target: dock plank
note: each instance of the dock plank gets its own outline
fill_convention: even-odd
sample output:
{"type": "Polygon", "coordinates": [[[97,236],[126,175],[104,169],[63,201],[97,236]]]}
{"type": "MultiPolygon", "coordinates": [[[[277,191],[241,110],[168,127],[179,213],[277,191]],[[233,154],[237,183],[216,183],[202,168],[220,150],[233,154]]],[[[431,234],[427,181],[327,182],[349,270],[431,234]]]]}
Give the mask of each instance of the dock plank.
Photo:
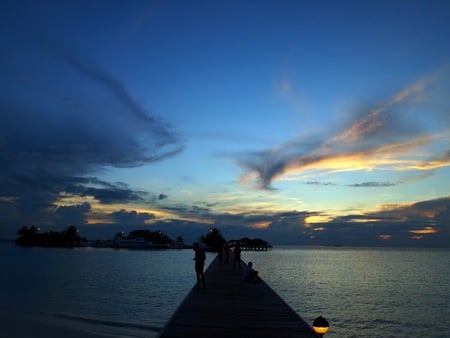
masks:
{"type": "MultiPolygon", "coordinates": [[[[206,289],[198,289],[194,286],[164,327],[159,336],[160,338],[193,337],[199,338],[208,337],[239,337],[243,336],[252,337],[296,337],[313,338],[317,337],[309,325],[276,293],[263,281],[257,284],[243,282],[240,270],[232,271],[232,260],[226,264],[220,264],[217,256],[205,272],[206,289]]],[[[245,263],[241,262],[244,269],[245,263]]]]}

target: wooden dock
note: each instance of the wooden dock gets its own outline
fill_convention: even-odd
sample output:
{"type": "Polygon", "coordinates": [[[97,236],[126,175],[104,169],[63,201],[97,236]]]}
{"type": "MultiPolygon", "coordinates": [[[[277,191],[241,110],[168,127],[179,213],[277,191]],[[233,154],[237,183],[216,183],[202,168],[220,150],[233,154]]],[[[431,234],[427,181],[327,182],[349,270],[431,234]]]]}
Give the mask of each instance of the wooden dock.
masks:
{"type": "MultiPolygon", "coordinates": [[[[164,327],[159,336],[163,338],[170,337],[193,337],[197,338],[208,337],[274,337],[316,338],[317,336],[309,325],[277,294],[263,281],[257,284],[250,283],[243,281],[241,272],[237,269],[233,271],[232,254],[230,261],[221,265],[217,257],[212,262],[205,273],[206,289],[198,289],[194,286],[164,327]]],[[[243,270],[246,265],[242,262],[243,270]]]]}

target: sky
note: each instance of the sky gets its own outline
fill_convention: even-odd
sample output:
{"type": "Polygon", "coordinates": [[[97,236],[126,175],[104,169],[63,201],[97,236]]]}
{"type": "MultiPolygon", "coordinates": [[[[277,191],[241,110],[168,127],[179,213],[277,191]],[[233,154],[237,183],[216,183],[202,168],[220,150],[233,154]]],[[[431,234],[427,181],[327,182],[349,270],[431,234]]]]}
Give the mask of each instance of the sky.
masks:
{"type": "Polygon", "coordinates": [[[179,235],[192,242],[214,226],[228,239],[247,237],[265,239],[272,244],[319,245],[450,247],[450,20],[450,1],[183,1],[4,1],[0,3],[0,238],[16,238],[19,227],[37,225],[44,231],[58,231],[75,224],[88,239],[111,238],[116,232],[140,229],[159,230],[175,238],[179,235]]]}

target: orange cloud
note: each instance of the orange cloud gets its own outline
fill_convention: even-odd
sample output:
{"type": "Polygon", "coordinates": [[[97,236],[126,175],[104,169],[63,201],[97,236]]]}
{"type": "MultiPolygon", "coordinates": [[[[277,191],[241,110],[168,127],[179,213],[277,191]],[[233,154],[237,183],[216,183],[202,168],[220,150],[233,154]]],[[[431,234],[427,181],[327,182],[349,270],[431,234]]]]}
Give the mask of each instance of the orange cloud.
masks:
{"type": "Polygon", "coordinates": [[[395,95],[383,105],[374,109],[368,114],[362,117],[351,125],[347,130],[333,138],[332,141],[344,141],[349,143],[353,143],[361,139],[366,135],[371,133],[384,126],[381,118],[380,120],[380,114],[381,114],[391,107],[402,102],[412,95],[421,93],[426,87],[432,79],[432,77],[427,77],[420,80],[405,88],[395,95]]]}
{"type": "Polygon", "coordinates": [[[379,238],[383,240],[390,240],[392,237],[392,235],[384,234],[380,235],[379,234],[379,238]]]}
{"type": "Polygon", "coordinates": [[[450,152],[447,153],[439,157],[432,160],[421,162],[412,168],[414,169],[423,170],[427,170],[440,168],[450,166],[450,152]]]}
{"type": "MultiPolygon", "coordinates": [[[[450,131],[444,131],[438,134],[428,135],[425,128],[421,134],[414,128],[407,134],[395,121],[397,113],[397,105],[416,103],[421,99],[430,83],[436,78],[436,73],[419,80],[397,93],[380,105],[354,121],[345,131],[316,143],[302,143],[301,140],[286,143],[281,147],[274,148],[257,155],[253,154],[248,160],[244,157],[239,161],[247,170],[241,178],[242,182],[257,182],[256,188],[270,189],[271,183],[276,180],[297,180],[300,174],[310,170],[320,170],[331,173],[345,172],[365,170],[370,171],[380,167],[386,170],[402,171],[411,170],[428,170],[443,167],[450,166],[450,154],[446,153],[442,156],[430,160],[431,153],[427,152],[427,148],[439,142],[444,144],[449,138],[450,131]]],[[[286,84],[284,90],[290,90],[290,86],[286,84]]]]}
{"type": "Polygon", "coordinates": [[[267,228],[270,224],[272,222],[268,221],[261,221],[259,222],[253,223],[251,226],[254,228],[262,229],[267,228]]]}
{"type": "Polygon", "coordinates": [[[316,223],[325,223],[331,221],[333,218],[331,216],[321,215],[313,215],[305,218],[305,225],[308,226],[311,224],[316,223]]]}
{"type": "MultiPolygon", "coordinates": [[[[310,159],[300,158],[288,164],[284,172],[280,172],[278,175],[297,173],[308,170],[329,170],[333,172],[355,171],[362,170],[370,171],[379,166],[389,166],[395,170],[418,169],[419,165],[424,169],[432,169],[426,167],[424,163],[414,160],[401,159],[398,157],[403,156],[409,152],[427,144],[432,140],[427,136],[422,136],[414,139],[382,146],[365,151],[334,155],[329,154],[313,156],[310,159]]],[[[450,166],[450,157],[447,162],[450,166]]]]}
{"type": "Polygon", "coordinates": [[[418,235],[422,235],[433,234],[438,232],[438,230],[432,227],[424,227],[426,228],[415,230],[409,230],[410,233],[418,235]]]}

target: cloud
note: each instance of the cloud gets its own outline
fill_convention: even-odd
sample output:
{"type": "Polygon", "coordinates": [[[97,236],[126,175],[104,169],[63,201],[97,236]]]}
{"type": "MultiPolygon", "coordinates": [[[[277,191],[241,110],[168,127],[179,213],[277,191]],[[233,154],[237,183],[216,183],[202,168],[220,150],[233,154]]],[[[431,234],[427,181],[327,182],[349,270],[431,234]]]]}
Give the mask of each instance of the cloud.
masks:
{"type": "MultiPolygon", "coordinates": [[[[450,240],[450,196],[411,204],[395,204],[381,206],[378,210],[368,213],[350,213],[332,217],[327,211],[304,211],[264,212],[215,213],[210,210],[194,206],[181,206],[169,208],[177,217],[172,218],[156,213],[121,209],[108,214],[111,221],[109,224],[81,224],[82,235],[91,238],[98,236],[106,239],[111,238],[118,231],[131,231],[139,228],[143,229],[160,230],[174,238],[181,235],[189,242],[196,241],[212,227],[218,228],[227,240],[247,237],[264,239],[275,245],[325,245],[364,246],[403,246],[448,247],[450,240]]],[[[72,219],[90,212],[88,205],[80,205],[69,208],[58,208],[60,214],[73,215],[72,219]]]]}
{"type": "Polygon", "coordinates": [[[325,211],[296,211],[270,212],[258,211],[234,213],[216,213],[209,209],[195,206],[187,206],[167,207],[166,209],[177,215],[176,219],[160,219],[156,217],[149,222],[150,226],[195,240],[212,226],[218,228],[227,239],[246,237],[257,237],[265,239],[276,245],[285,244],[306,245],[334,245],[359,246],[363,245],[420,246],[446,247],[450,241],[450,197],[446,197],[409,204],[400,204],[382,205],[376,211],[361,213],[345,213],[339,216],[334,216],[325,211]]]}
{"type": "Polygon", "coordinates": [[[128,211],[123,209],[112,213],[110,215],[115,223],[130,226],[141,226],[146,225],[146,222],[155,218],[154,214],[149,213],[145,213],[133,211],[128,211]]]}
{"type": "Polygon", "coordinates": [[[360,141],[364,141],[369,137],[381,133],[384,135],[388,134],[393,130],[395,135],[397,130],[390,120],[393,118],[391,109],[397,105],[401,104],[409,98],[415,95],[422,93],[431,80],[432,78],[428,77],[420,80],[402,90],[382,105],[372,110],[367,114],[362,116],[343,132],[334,137],[329,141],[342,141],[353,144],[360,141]]]}
{"type": "Polygon", "coordinates": [[[450,225],[449,221],[450,211],[450,196],[406,205],[385,205],[380,210],[364,214],[352,214],[336,217],[327,222],[317,224],[326,229],[314,238],[320,244],[366,245],[391,245],[448,247],[450,240],[450,225]]]}
{"type": "Polygon", "coordinates": [[[351,187],[386,187],[395,186],[396,184],[389,182],[363,182],[365,183],[360,183],[349,185],[351,187]]]}
{"type": "Polygon", "coordinates": [[[61,189],[64,193],[81,197],[92,197],[103,204],[125,203],[145,201],[144,199],[148,193],[140,191],[131,190],[125,183],[111,183],[100,180],[94,177],[87,178],[85,177],[73,177],[66,180],[67,185],[61,189]]]}
{"type": "Polygon", "coordinates": [[[305,184],[312,185],[322,185],[324,186],[335,185],[334,183],[330,182],[326,182],[312,181],[308,181],[306,182],[305,183],[305,184]]]}
{"type": "MultiPolygon", "coordinates": [[[[276,245],[287,244],[306,245],[385,246],[418,246],[447,247],[450,242],[450,197],[423,201],[408,205],[387,205],[374,212],[359,214],[353,213],[332,217],[325,211],[297,211],[264,213],[208,214],[208,220],[200,221],[201,217],[192,220],[171,220],[167,223],[156,220],[155,227],[184,237],[197,239],[195,235],[199,236],[213,226],[219,229],[227,239],[246,237],[257,237],[265,239],[276,245]],[[325,220],[312,223],[308,223],[308,219],[325,220]]],[[[192,209],[186,208],[191,211],[189,217],[193,216],[192,209]]],[[[202,209],[202,216],[206,215],[202,209]]]]}
{"type": "Polygon", "coordinates": [[[168,234],[175,237],[181,235],[188,241],[195,241],[212,227],[218,228],[227,240],[238,239],[243,237],[260,238],[267,240],[272,243],[281,244],[309,244],[310,239],[309,230],[304,221],[307,216],[314,213],[291,211],[287,212],[268,214],[231,214],[227,213],[221,214],[210,214],[210,219],[201,221],[201,217],[187,219],[155,220],[149,226],[155,229],[159,229],[168,234]]]}
{"type": "Polygon", "coordinates": [[[77,205],[69,206],[58,206],[55,212],[59,217],[59,223],[66,226],[73,225],[80,225],[88,223],[86,219],[89,212],[90,212],[91,208],[90,204],[85,202],[85,203],[77,205]]]}
{"type": "Polygon", "coordinates": [[[318,135],[315,140],[300,138],[269,150],[236,154],[236,161],[245,170],[240,182],[253,183],[257,188],[272,189],[272,181],[310,170],[329,172],[364,170],[372,170],[377,167],[395,170],[427,170],[450,165],[448,146],[432,158],[419,158],[417,149],[429,149],[432,145],[445,144],[449,139],[450,121],[440,112],[448,110],[448,102],[443,99],[443,94],[438,95],[439,90],[434,88],[448,87],[447,80],[442,80],[445,76],[432,76],[422,79],[402,90],[384,103],[355,118],[343,131],[329,130],[327,135],[322,137],[318,135]],[[438,126],[441,131],[431,133],[429,125],[438,126]],[[427,118],[419,117],[424,109],[430,112],[427,118]],[[441,109],[436,112],[429,108],[439,104],[441,109]],[[439,126],[432,120],[441,121],[439,126]],[[404,114],[410,110],[415,114],[404,114]]]}
{"type": "MultiPolygon", "coordinates": [[[[9,201],[9,208],[0,204],[0,212],[8,214],[11,227],[27,224],[56,225],[65,219],[74,218],[79,206],[60,208],[55,214],[55,207],[62,194],[82,197],[91,196],[100,203],[109,204],[142,201],[147,197],[146,193],[134,190],[122,184],[96,181],[95,176],[109,167],[128,168],[164,160],[181,152],[185,146],[179,135],[161,120],[145,111],[133,98],[121,81],[111,73],[78,54],[46,37],[31,34],[21,39],[27,48],[27,53],[22,53],[22,45],[11,45],[12,50],[3,56],[7,60],[0,67],[0,72],[6,74],[0,82],[0,199],[9,201]],[[16,47],[21,49],[14,53],[16,47]]],[[[81,215],[79,220],[84,221],[81,215]]]]}

